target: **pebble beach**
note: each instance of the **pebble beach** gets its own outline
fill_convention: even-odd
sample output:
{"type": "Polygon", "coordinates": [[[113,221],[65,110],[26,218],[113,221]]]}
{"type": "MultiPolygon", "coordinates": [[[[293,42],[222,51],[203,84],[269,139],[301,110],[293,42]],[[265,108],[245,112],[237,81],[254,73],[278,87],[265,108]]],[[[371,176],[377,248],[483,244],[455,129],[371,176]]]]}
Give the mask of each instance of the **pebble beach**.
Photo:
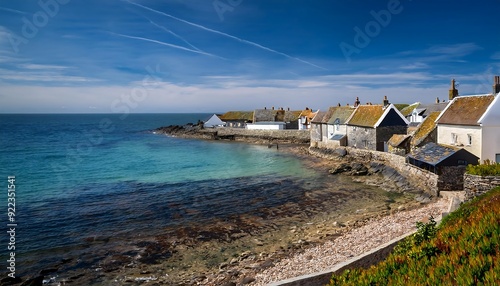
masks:
{"type": "Polygon", "coordinates": [[[345,233],[334,240],[327,241],[319,245],[309,248],[302,252],[293,255],[276,263],[273,267],[268,268],[255,275],[256,282],[251,285],[266,285],[272,282],[288,279],[294,277],[332,269],[335,264],[343,262],[355,256],[360,255],[411,231],[416,229],[415,223],[419,221],[424,221],[431,216],[435,218],[440,218],[442,213],[447,211],[448,203],[447,199],[442,198],[416,209],[396,212],[391,215],[379,218],[369,220],[365,225],[354,228],[345,233]]]}

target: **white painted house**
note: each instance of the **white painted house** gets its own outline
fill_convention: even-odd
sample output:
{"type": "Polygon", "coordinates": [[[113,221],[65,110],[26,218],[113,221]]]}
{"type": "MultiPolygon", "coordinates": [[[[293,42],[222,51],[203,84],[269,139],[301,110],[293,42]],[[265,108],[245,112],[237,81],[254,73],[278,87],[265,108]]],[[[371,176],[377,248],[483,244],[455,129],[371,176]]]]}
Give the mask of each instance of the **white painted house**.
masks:
{"type": "Polygon", "coordinates": [[[500,103],[499,96],[500,98],[500,93],[498,93],[492,103],[488,107],[486,111],[478,121],[482,129],[482,145],[481,152],[479,157],[483,160],[488,159],[495,162],[500,163],[500,103]]]}
{"type": "Polygon", "coordinates": [[[437,126],[437,143],[442,144],[460,147],[479,157],[480,162],[486,159],[495,160],[500,159],[496,156],[500,153],[500,108],[497,96],[491,95],[474,95],[470,96],[458,96],[453,98],[436,120],[437,126]]]}
{"type": "Polygon", "coordinates": [[[204,128],[210,128],[221,127],[225,126],[226,123],[219,118],[216,114],[213,114],[203,125],[204,128]]]}
{"type": "Polygon", "coordinates": [[[286,126],[286,123],[284,122],[267,122],[259,121],[261,122],[253,123],[249,123],[246,125],[246,129],[251,130],[284,130],[286,126]]]}

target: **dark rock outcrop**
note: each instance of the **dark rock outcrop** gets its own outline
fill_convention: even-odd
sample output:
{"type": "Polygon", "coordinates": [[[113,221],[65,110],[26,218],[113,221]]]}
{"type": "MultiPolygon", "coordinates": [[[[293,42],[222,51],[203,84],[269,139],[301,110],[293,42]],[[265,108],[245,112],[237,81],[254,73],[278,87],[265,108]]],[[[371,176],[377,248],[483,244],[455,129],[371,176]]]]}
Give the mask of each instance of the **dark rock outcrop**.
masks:
{"type": "Polygon", "coordinates": [[[329,171],[330,174],[338,174],[343,173],[347,175],[356,176],[362,176],[369,175],[370,173],[369,168],[364,165],[364,164],[358,162],[354,162],[352,163],[343,163],[329,171]]]}

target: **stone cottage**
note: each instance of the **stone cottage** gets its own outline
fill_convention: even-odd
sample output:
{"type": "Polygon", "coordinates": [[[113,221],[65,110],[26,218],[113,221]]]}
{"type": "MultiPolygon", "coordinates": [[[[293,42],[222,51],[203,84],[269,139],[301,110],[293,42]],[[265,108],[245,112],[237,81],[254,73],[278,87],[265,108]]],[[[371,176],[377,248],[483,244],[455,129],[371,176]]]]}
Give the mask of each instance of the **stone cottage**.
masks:
{"type": "Polygon", "coordinates": [[[394,105],[389,103],[385,96],[383,105],[359,105],[351,115],[346,122],[347,128],[347,136],[348,146],[363,149],[381,151],[388,151],[388,147],[387,143],[394,134],[407,134],[408,120],[396,109],[394,105]]]}

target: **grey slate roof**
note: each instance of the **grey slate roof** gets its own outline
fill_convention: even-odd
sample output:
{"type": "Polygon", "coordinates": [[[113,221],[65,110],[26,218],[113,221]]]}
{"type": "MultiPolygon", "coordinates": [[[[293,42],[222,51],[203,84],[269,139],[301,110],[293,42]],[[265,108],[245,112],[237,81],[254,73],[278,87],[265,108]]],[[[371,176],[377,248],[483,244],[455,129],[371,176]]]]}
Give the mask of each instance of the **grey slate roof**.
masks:
{"type": "Polygon", "coordinates": [[[311,121],[313,123],[322,123],[324,116],[325,118],[326,112],[322,111],[318,111],[317,113],[311,121]]]}
{"type": "Polygon", "coordinates": [[[460,148],[453,148],[455,147],[441,145],[431,142],[422,147],[417,149],[413,151],[407,156],[419,161],[427,163],[433,166],[437,165],[444,160],[462,149],[460,148]]]}
{"type": "Polygon", "coordinates": [[[442,103],[437,103],[425,105],[420,105],[417,110],[420,109],[424,109],[423,113],[421,114],[425,117],[429,115],[434,112],[440,112],[444,110],[449,103],[450,102],[440,102],[442,103]]]}

